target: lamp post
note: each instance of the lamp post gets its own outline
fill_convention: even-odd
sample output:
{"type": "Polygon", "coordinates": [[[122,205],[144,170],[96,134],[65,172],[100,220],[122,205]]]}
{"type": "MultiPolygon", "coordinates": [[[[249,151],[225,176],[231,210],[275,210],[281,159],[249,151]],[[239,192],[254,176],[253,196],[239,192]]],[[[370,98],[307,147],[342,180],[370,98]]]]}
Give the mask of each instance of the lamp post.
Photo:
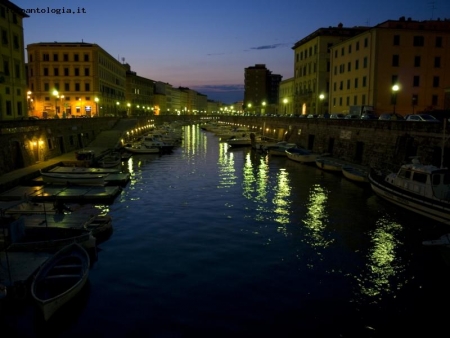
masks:
{"type": "Polygon", "coordinates": [[[127,103],[127,115],[130,116],[130,110],[131,104],[129,103],[127,103]]]}
{"type": "Polygon", "coordinates": [[[396,111],[396,109],[397,93],[399,89],[399,86],[396,84],[392,86],[392,98],[393,110],[394,115],[396,111]]]}
{"type": "Polygon", "coordinates": [[[97,97],[95,97],[94,100],[96,104],[96,113],[97,117],[100,117],[100,112],[99,114],[98,106],[99,98],[97,97]]]}
{"type": "Polygon", "coordinates": [[[119,104],[118,100],[116,103],[116,112],[115,116],[117,117],[118,115],[118,111],[120,102],[119,104]]]}
{"type": "Polygon", "coordinates": [[[286,116],[287,103],[288,101],[286,97],[283,101],[284,105],[284,115],[286,116]]]}
{"type": "Polygon", "coordinates": [[[57,102],[58,96],[59,94],[57,90],[55,90],[51,93],[55,96],[55,118],[58,118],[58,111],[57,102]]]}
{"type": "Polygon", "coordinates": [[[262,103],[262,109],[261,114],[264,115],[265,111],[266,102],[264,100],[262,103]]]}
{"type": "Polygon", "coordinates": [[[323,95],[325,94],[321,94],[319,95],[320,103],[320,114],[323,114],[323,101],[325,96],[323,95]]]}
{"type": "Polygon", "coordinates": [[[28,115],[30,115],[31,107],[31,96],[32,92],[30,91],[27,92],[27,97],[28,111],[28,115]]]}
{"type": "Polygon", "coordinates": [[[248,103],[249,115],[251,113],[251,109],[252,105],[251,103],[248,103]]]}

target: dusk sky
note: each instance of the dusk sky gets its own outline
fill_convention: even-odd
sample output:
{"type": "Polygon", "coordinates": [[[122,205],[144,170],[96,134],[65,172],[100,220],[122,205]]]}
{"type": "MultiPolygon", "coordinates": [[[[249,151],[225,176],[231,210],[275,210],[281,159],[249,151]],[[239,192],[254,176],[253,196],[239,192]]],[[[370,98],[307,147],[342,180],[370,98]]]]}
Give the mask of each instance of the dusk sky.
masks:
{"type": "Polygon", "coordinates": [[[243,100],[244,68],[263,63],[274,74],[282,74],[283,80],[293,77],[294,61],[293,44],[321,27],[337,26],[341,22],[345,27],[364,26],[373,26],[390,19],[396,20],[402,16],[415,20],[450,19],[450,0],[380,0],[376,1],[346,0],[339,1],[331,0],[316,1],[294,0],[229,0],[225,1],[187,0],[156,1],[150,0],[107,1],[77,0],[12,0],[14,4],[23,9],[78,10],[84,8],[85,13],[75,14],[54,14],[48,13],[32,14],[24,20],[25,45],[42,42],[79,42],[96,43],[122,63],[122,57],[139,76],[168,83],[175,87],[181,86],[190,88],[208,96],[208,99],[230,103],[243,100]]]}

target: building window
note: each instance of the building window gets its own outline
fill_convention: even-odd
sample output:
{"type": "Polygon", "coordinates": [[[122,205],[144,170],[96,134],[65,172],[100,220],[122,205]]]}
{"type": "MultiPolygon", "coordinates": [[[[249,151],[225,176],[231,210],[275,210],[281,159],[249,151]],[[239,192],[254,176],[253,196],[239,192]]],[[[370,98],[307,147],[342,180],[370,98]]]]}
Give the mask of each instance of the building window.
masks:
{"type": "Polygon", "coordinates": [[[85,83],[85,91],[90,91],[90,84],[89,83],[85,83]]]}
{"type": "Polygon", "coordinates": [[[340,81],[340,84],[339,89],[342,90],[343,90],[343,81],[340,81]]]}
{"type": "Polygon", "coordinates": [[[438,104],[438,95],[432,95],[432,104],[433,106],[437,106],[438,104]]]}
{"type": "Polygon", "coordinates": [[[354,88],[357,89],[358,87],[358,78],[355,78],[354,83],[354,88]]]}
{"type": "Polygon", "coordinates": [[[53,55],[53,61],[59,61],[58,58],[58,54],[56,53],[54,54],[53,55]]]}
{"type": "Polygon", "coordinates": [[[335,56],[333,57],[337,58],[338,56],[338,52],[339,51],[335,50],[335,56]]]}
{"type": "Polygon", "coordinates": [[[49,91],[49,83],[44,83],[44,91],[49,91]]]}
{"type": "Polygon", "coordinates": [[[336,91],[337,89],[337,84],[338,83],[334,82],[333,87],[333,91],[336,91]]]}
{"type": "Polygon", "coordinates": [[[80,91],[80,85],[81,84],[77,83],[75,85],[75,91],[80,91]]]}
{"type": "Polygon", "coordinates": [[[11,101],[7,100],[6,103],[6,115],[11,116],[12,114],[12,105],[11,101]]]}
{"type": "Polygon", "coordinates": [[[420,76],[414,76],[413,79],[413,87],[418,87],[420,84],[420,76]]]}
{"type": "Polygon", "coordinates": [[[351,54],[352,50],[352,46],[351,43],[348,47],[348,54],[351,54]]]}
{"type": "Polygon", "coordinates": [[[420,47],[424,46],[424,37],[422,36],[414,36],[413,39],[413,46],[420,47]]]}
{"type": "Polygon", "coordinates": [[[49,75],[49,71],[47,67],[46,66],[43,70],[43,74],[44,76],[48,76],[49,75]]]}
{"type": "Polygon", "coordinates": [[[84,61],[87,62],[89,61],[89,54],[84,54],[84,61]]]}
{"type": "Polygon", "coordinates": [[[30,53],[28,57],[29,61],[29,62],[33,62],[33,55],[30,53]]]}
{"type": "Polygon", "coordinates": [[[392,66],[394,67],[398,67],[399,65],[399,55],[393,55],[392,58],[392,66]]]}
{"type": "Polygon", "coordinates": [[[349,106],[350,104],[350,98],[351,97],[347,96],[346,101],[346,105],[349,106]]]}
{"type": "Polygon", "coordinates": [[[398,84],[398,75],[393,75],[391,78],[391,84],[393,85],[398,84]]]}
{"type": "Polygon", "coordinates": [[[43,56],[43,61],[50,61],[50,58],[48,53],[44,53],[43,56]]]}
{"type": "Polygon", "coordinates": [[[394,35],[393,40],[393,45],[395,46],[399,46],[400,44],[400,35],[394,35]]]}
{"type": "Polygon", "coordinates": [[[22,102],[18,101],[20,102],[17,102],[17,112],[18,116],[22,116],[23,115],[22,102]]]}
{"type": "Polygon", "coordinates": [[[67,91],[65,92],[70,91],[70,84],[69,83],[65,83],[64,86],[64,90],[67,91]]]}
{"type": "Polygon", "coordinates": [[[414,67],[420,67],[421,63],[421,57],[419,56],[415,56],[414,59],[414,67]]]}
{"type": "Polygon", "coordinates": [[[341,50],[341,56],[344,56],[344,47],[342,47],[341,50]]]}
{"type": "Polygon", "coordinates": [[[54,87],[58,92],[60,90],[59,83],[55,83],[54,86],[54,87]]]}
{"type": "Polygon", "coordinates": [[[69,76],[69,68],[64,68],[64,76],[69,76]]]}
{"type": "Polygon", "coordinates": [[[19,79],[20,79],[21,73],[20,69],[20,65],[19,64],[15,64],[15,77],[19,79]]]}
{"type": "Polygon", "coordinates": [[[59,69],[58,68],[54,68],[54,76],[59,76],[59,69]]]}
{"type": "Polygon", "coordinates": [[[66,52],[64,55],[63,53],[63,61],[68,62],[69,60],[69,56],[66,52]]]}
{"type": "Polygon", "coordinates": [[[337,75],[337,66],[334,66],[334,75],[337,75]]]}
{"type": "Polygon", "coordinates": [[[7,45],[8,43],[8,34],[6,30],[1,30],[2,42],[2,44],[7,45]]]}
{"type": "Polygon", "coordinates": [[[439,36],[437,37],[436,38],[435,43],[435,47],[437,48],[441,48],[442,46],[442,38],[443,37],[439,36]]]}
{"type": "Polygon", "coordinates": [[[439,88],[439,84],[440,80],[439,76],[434,76],[433,79],[433,87],[437,88],[438,86],[439,88]]]}
{"type": "Polygon", "coordinates": [[[352,71],[351,70],[351,62],[348,62],[347,69],[348,72],[352,71]]]}
{"type": "Polygon", "coordinates": [[[75,76],[79,76],[80,75],[79,68],[75,68],[74,70],[74,74],[75,76]]]}
{"type": "Polygon", "coordinates": [[[18,36],[14,35],[13,38],[13,48],[15,49],[19,49],[19,40],[18,36]]]}
{"type": "Polygon", "coordinates": [[[434,67],[436,68],[440,68],[441,66],[441,58],[439,57],[435,57],[434,60],[434,67]]]}
{"type": "Polygon", "coordinates": [[[354,95],[353,101],[353,105],[357,105],[357,95],[354,95]]]}
{"type": "Polygon", "coordinates": [[[359,60],[355,60],[355,70],[358,70],[359,68],[359,60]]]}
{"type": "Polygon", "coordinates": [[[368,38],[365,38],[364,41],[364,47],[367,48],[368,46],[368,38]]]}
{"type": "Polygon", "coordinates": [[[77,62],[79,61],[79,54],[75,53],[77,54],[74,54],[74,61],[77,62]]]}
{"type": "Polygon", "coordinates": [[[340,97],[339,100],[339,105],[342,106],[342,97],[340,97]]]}
{"type": "Polygon", "coordinates": [[[412,105],[414,110],[414,105],[415,107],[418,103],[418,96],[417,94],[413,94],[412,97],[412,105]]]}
{"type": "Polygon", "coordinates": [[[347,83],[347,90],[351,89],[350,88],[351,82],[348,78],[347,83]]]}
{"type": "Polygon", "coordinates": [[[367,77],[365,76],[363,76],[362,81],[362,87],[366,87],[367,85],[367,77]]]}
{"type": "Polygon", "coordinates": [[[363,68],[367,68],[368,64],[368,58],[366,57],[364,57],[363,62],[363,68]]]}

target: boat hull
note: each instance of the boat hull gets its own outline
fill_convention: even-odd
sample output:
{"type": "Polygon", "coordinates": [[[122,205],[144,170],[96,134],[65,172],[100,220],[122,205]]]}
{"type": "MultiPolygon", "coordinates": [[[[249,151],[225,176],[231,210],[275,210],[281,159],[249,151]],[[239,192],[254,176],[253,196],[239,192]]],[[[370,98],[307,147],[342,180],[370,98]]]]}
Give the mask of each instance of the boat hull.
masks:
{"type": "Polygon", "coordinates": [[[90,262],[89,254],[82,247],[77,244],[71,244],[63,248],[45,262],[40,268],[32,282],[31,291],[33,297],[47,322],[61,307],[77,295],[86,283],[88,278],[90,262]]]}
{"type": "Polygon", "coordinates": [[[328,171],[341,172],[342,170],[342,164],[333,162],[333,161],[327,159],[321,158],[317,158],[315,162],[318,168],[328,171]]]}
{"type": "Polygon", "coordinates": [[[436,200],[429,198],[416,195],[400,189],[385,182],[384,176],[371,173],[369,175],[369,182],[374,193],[380,197],[394,204],[413,212],[434,220],[447,225],[450,225],[450,202],[443,200],[436,200]]]}
{"type": "Polygon", "coordinates": [[[105,185],[105,180],[106,174],[69,174],[59,173],[41,172],[41,175],[44,182],[50,184],[80,185],[101,186],[105,185]]]}
{"type": "Polygon", "coordinates": [[[314,163],[319,155],[307,151],[293,150],[288,150],[290,149],[286,150],[286,156],[290,159],[297,162],[304,163],[314,163]]]}
{"type": "Polygon", "coordinates": [[[369,183],[368,172],[364,170],[360,170],[356,168],[347,166],[343,166],[342,169],[343,176],[350,180],[355,182],[362,183],[369,183]]]}

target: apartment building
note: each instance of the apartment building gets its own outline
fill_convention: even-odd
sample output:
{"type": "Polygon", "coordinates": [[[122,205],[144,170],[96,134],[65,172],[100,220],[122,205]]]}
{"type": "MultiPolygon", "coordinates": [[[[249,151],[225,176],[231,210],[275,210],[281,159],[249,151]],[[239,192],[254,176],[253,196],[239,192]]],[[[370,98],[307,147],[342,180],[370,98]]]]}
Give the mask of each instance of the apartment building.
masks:
{"type": "Polygon", "coordinates": [[[159,113],[159,109],[155,110],[154,103],[155,81],[150,79],[139,76],[136,72],[131,71],[131,68],[129,64],[125,64],[126,72],[126,78],[125,99],[127,107],[127,116],[143,116],[154,115],[154,113],[159,113]]]}
{"type": "Polygon", "coordinates": [[[368,30],[330,47],[331,53],[331,65],[329,99],[331,112],[351,112],[353,107],[372,106],[377,114],[394,111],[403,115],[426,111],[448,109],[445,104],[446,92],[450,87],[450,20],[414,21],[403,17],[398,20],[389,20],[375,26],[368,30]]]}
{"type": "Polygon", "coordinates": [[[126,101],[126,67],[96,44],[81,42],[32,43],[27,46],[28,58],[28,79],[30,98],[33,102],[31,114],[40,117],[49,118],[92,116],[122,116],[127,115],[130,109],[126,101]]]}
{"type": "Polygon", "coordinates": [[[344,27],[341,23],[336,27],[320,28],[304,38],[295,43],[292,48],[294,51],[294,88],[293,109],[295,114],[320,114],[322,109],[322,113],[329,113],[329,99],[328,95],[330,87],[330,67],[331,57],[330,53],[331,47],[365,31],[370,28],[366,27],[344,27]]]}
{"type": "Polygon", "coordinates": [[[245,68],[244,81],[244,110],[248,113],[253,114],[257,114],[264,110],[271,112],[275,112],[278,110],[279,84],[282,79],[282,75],[274,74],[268,69],[267,69],[265,64],[255,64],[255,66],[245,68]]]}
{"type": "Polygon", "coordinates": [[[31,106],[31,101],[27,102],[27,89],[25,63],[23,23],[23,19],[29,17],[17,6],[10,1],[0,0],[0,32],[1,36],[0,51],[0,120],[9,120],[26,117],[28,113],[29,106],[29,102],[31,106]]]}
{"type": "Polygon", "coordinates": [[[294,77],[281,81],[279,85],[279,99],[278,104],[279,110],[279,114],[283,115],[287,115],[294,114],[294,94],[295,90],[294,89],[295,87],[294,77]]]}

